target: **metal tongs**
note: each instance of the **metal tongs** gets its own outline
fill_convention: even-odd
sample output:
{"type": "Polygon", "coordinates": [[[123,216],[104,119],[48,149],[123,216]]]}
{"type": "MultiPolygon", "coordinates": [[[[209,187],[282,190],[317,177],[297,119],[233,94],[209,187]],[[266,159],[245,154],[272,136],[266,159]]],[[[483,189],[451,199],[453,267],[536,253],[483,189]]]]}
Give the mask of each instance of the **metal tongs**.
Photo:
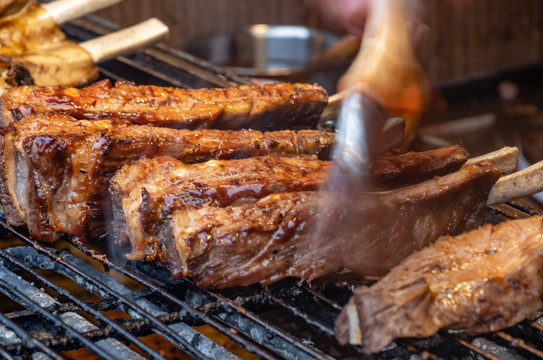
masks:
{"type": "Polygon", "coordinates": [[[334,164],[324,186],[324,199],[319,209],[318,223],[313,242],[317,248],[328,245],[322,243],[335,238],[356,233],[362,220],[357,195],[369,189],[368,168],[372,160],[378,153],[381,130],[388,116],[401,116],[406,120],[405,139],[413,132],[424,104],[424,96],[427,85],[427,80],[412,48],[411,29],[406,19],[402,0],[372,0],[370,4],[370,8],[359,53],[349,69],[340,81],[340,86],[347,89],[335,97],[343,99],[337,122],[337,138],[333,156],[334,164]]]}

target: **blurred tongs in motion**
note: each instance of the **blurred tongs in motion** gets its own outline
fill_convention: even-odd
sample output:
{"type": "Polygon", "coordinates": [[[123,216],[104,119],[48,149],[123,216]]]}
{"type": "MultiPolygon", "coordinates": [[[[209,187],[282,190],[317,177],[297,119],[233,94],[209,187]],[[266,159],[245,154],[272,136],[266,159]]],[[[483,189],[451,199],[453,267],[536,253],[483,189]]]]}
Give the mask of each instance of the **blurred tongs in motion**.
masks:
{"type": "Polygon", "coordinates": [[[404,143],[408,141],[418,123],[418,119],[425,105],[428,83],[412,47],[415,24],[407,24],[405,7],[408,5],[402,0],[371,0],[360,51],[355,60],[340,81],[339,87],[345,89],[337,96],[343,99],[337,122],[337,140],[333,155],[334,163],[324,188],[327,194],[319,210],[318,224],[313,243],[318,247],[340,236],[349,236],[356,233],[364,220],[359,217],[361,203],[357,204],[357,194],[368,190],[367,170],[372,160],[378,153],[381,131],[387,117],[399,116],[405,119],[404,143]]]}

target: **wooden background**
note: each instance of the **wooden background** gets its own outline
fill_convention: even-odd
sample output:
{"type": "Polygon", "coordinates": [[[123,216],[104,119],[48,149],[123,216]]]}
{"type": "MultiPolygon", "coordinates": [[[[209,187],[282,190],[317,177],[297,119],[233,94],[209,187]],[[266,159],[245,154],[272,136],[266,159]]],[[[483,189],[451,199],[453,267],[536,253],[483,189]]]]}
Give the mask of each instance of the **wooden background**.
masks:
{"type": "MultiPolygon", "coordinates": [[[[441,0],[427,0],[427,21],[430,27],[430,35],[422,54],[423,62],[434,83],[452,81],[505,68],[528,64],[543,60],[542,34],[543,30],[543,0],[474,0],[462,9],[450,6],[441,0]]],[[[190,41],[199,37],[220,32],[232,32],[242,29],[251,24],[261,23],[272,24],[302,24],[317,27],[322,26],[318,15],[305,8],[302,0],[126,0],[120,4],[98,14],[122,26],[130,25],[152,16],[157,16],[171,27],[171,35],[168,41],[173,47],[182,48],[190,41]]]]}

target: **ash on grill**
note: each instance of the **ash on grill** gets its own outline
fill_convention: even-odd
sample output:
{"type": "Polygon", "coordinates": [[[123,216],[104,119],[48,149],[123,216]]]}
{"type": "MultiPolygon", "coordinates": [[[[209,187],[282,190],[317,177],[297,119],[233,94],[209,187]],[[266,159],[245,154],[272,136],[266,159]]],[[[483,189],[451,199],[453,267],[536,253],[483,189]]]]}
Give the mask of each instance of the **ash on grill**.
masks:
{"type": "MultiPolygon", "coordinates": [[[[61,242],[51,248],[35,242],[0,221],[5,234],[2,243],[5,248],[0,251],[0,300],[3,305],[0,314],[0,356],[7,358],[59,359],[68,356],[70,350],[84,348],[98,357],[119,359],[166,358],[165,351],[152,347],[140,337],[154,334],[182,354],[199,359],[236,359],[240,353],[220,345],[211,337],[197,331],[201,325],[207,325],[221,333],[249,354],[265,359],[296,359],[367,358],[358,347],[337,345],[333,332],[334,320],[349,297],[356,283],[345,279],[326,278],[309,285],[286,279],[267,287],[253,286],[214,292],[200,288],[188,279],[172,279],[166,270],[152,263],[118,261],[122,256],[112,256],[105,249],[91,248],[91,243],[61,242]],[[110,315],[113,309],[116,314],[115,319],[110,315]]],[[[390,345],[379,357],[400,359],[423,358],[437,359],[490,358],[526,359],[543,356],[543,317],[521,323],[512,328],[493,334],[472,337],[462,333],[443,332],[428,339],[405,339],[390,345]]],[[[114,80],[130,79],[142,83],[182,87],[208,87],[227,86],[244,80],[185,54],[160,47],[139,54],[106,62],[101,69],[102,77],[114,80]]],[[[517,201],[509,204],[491,208],[488,215],[492,223],[506,218],[523,217],[541,213],[536,209],[517,201]]],[[[65,26],[65,31],[73,37],[82,40],[92,37],[104,27],[101,22],[87,20],[65,26]]]]}

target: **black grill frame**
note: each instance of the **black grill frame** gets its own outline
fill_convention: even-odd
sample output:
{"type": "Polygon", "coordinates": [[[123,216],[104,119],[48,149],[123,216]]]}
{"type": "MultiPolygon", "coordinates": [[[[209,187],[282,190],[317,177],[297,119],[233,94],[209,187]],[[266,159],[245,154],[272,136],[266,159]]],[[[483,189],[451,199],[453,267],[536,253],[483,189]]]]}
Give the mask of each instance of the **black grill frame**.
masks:
{"type": "MultiPolygon", "coordinates": [[[[19,244],[0,250],[0,293],[16,302],[21,309],[8,312],[0,311],[0,356],[9,359],[27,358],[40,354],[46,358],[61,359],[64,351],[85,347],[100,358],[142,358],[163,359],[164,355],[152,348],[139,337],[154,333],[168,340],[177,351],[198,359],[237,359],[234,354],[193,328],[205,324],[209,325],[249,352],[263,359],[320,359],[415,358],[448,359],[482,358],[495,359],[506,357],[516,359],[543,357],[543,317],[524,322],[512,328],[482,336],[470,336],[464,333],[443,332],[427,339],[403,339],[391,345],[379,355],[365,356],[358,347],[338,345],[333,336],[333,323],[356,283],[334,279],[324,279],[311,284],[301,283],[294,279],[286,279],[267,287],[257,285],[220,291],[209,291],[198,287],[189,279],[172,279],[167,271],[154,263],[125,261],[102,244],[82,243],[72,239],[50,246],[35,242],[22,231],[8,226],[4,220],[0,220],[5,236],[19,239],[19,244]],[[53,273],[69,279],[100,299],[91,302],[73,290],[47,278],[53,273]],[[110,319],[106,313],[113,309],[119,309],[131,319],[123,321],[110,319]],[[7,342],[6,329],[11,330],[19,339],[7,342]]],[[[119,58],[100,65],[102,78],[184,87],[220,87],[249,81],[186,54],[160,45],[141,54],[119,58]]],[[[64,27],[69,36],[78,40],[85,40],[113,28],[97,18],[87,18],[64,27]]],[[[542,213],[537,209],[517,201],[489,208],[489,221],[498,222],[504,219],[530,216],[542,213]]]]}

